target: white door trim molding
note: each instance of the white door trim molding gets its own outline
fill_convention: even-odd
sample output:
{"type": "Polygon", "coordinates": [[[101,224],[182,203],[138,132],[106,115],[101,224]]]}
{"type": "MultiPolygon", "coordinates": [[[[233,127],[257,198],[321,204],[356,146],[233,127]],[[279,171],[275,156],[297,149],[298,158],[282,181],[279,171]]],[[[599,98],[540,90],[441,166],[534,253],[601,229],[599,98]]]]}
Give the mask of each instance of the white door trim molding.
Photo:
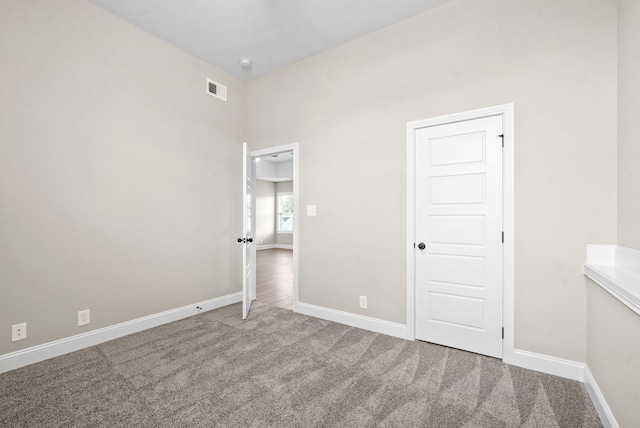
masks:
{"type": "Polygon", "coordinates": [[[293,152],[293,186],[294,208],[294,221],[293,246],[286,246],[279,244],[275,244],[272,248],[289,248],[293,249],[293,311],[298,313],[299,291],[299,256],[298,252],[299,244],[300,215],[299,182],[299,143],[290,144],[252,151],[249,153],[253,157],[257,157],[286,152],[293,152]]]}
{"type": "Polygon", "coordinates": [[[514,104],[507,104],[407,123],[407,233],[406,237],[407,305],[407,338],[415,341],[415,262],[414,258],[415,224],[415,133],[417,129],[497,115],[503,115],[504,136],[503,167],[503,226],[504,230],[503,265],[503,324],[504,328],[503,361],[509,364],[513,364],[514,358],[514,329],[515,325],[514,308],[514,266],[515,232],[514,219],[514,104]]]}

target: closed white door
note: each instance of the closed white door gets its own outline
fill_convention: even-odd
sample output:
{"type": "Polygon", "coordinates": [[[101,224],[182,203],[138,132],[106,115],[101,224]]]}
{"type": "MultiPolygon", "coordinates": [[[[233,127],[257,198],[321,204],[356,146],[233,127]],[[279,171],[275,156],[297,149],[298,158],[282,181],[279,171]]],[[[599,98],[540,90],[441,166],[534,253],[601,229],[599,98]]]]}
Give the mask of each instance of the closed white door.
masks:
{"type": "Polygon", "coordinates": [[[242,313],[243,319],[247,318],[252,301],[255,300],[256,293],[255,252],[255,217],[254,213],[255,199],[255,190],[254,186],[255,178],[255,165],[253,159],[249,154],[247,148],[247,144],[243,142],[243,234],[237,241],[244,246],[243,253],[243,270],[242,313]]]}
{"type": "Polygon", "coordinates": [[[415,246],[416,280],[416,338],[427,341],[495,357],[502,358],[502,147],[503,121],[502,115],[422,128],[416,131],[416,242],[415,246]]]}

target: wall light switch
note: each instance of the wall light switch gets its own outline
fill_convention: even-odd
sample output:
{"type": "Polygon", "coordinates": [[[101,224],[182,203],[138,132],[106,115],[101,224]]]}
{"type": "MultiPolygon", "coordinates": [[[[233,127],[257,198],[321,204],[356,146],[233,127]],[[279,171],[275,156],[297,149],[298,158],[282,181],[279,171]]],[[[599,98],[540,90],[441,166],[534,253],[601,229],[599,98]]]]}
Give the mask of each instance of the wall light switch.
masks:
{"type": "Polygon", "coordinates": [[[307,216],[316,216],[316,205],[307,205],[307,216]]]}

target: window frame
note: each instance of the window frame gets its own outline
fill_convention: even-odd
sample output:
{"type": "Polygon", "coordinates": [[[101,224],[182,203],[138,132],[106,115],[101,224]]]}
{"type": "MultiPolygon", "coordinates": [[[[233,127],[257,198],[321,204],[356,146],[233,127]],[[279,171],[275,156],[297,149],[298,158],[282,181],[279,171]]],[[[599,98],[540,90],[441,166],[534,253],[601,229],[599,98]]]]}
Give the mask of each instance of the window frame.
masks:
{"type": "Polygon", "coordinates": [[[295,210],[295,201],[294,201],[291,212],[286,212],[281,211],[282,209],[281,196],[290,196],[293,200],[293,192],[288,191],[286,192],[277,192],[276,197],[276,233],[281,234],[293,234],[295,229],[295,218],[294,214],[295,210]],[[281,218],[285,214],[290,215],[292,219],[292,230],[281,230],[282,222],[281,218]]]}

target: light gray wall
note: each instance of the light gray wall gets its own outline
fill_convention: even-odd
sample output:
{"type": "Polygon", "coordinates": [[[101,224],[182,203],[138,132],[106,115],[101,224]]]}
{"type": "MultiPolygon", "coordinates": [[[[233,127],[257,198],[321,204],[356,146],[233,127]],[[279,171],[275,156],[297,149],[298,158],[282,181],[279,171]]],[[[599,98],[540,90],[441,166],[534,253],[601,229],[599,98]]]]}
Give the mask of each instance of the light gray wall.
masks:
{"type": "Polygon", "coordinates": [[[276,241],[276,215],[275,211],[276,207],[276,185],[272,182],[261,180],[256,180],[256,233],[257,245],[273,245],[276,241]]]}
{"type": "MultiPolygon", "coordinates": [[[[302,206],[318,204],[318,217],[301,216],[301,301],[401,323],[405,323],[405,122],[514,101],[516,108],[516,347],[584,362],[586,345],[586,291],[581,272],[585,244],[615,242],[616,24],[615,0],[560,1],[454,0],[443,6],[248,83],[245,136],[243,131],[242,83],[86,2],[33,0],[29,2],[0,2],[0,228],[0,327],[28,321],[28,340],[10,343],[9,328],[0,328],[1,354],[239,290],[240,252],[236,242],[242,205],[235,190],[241,162],[239,140],[253,141],[252,150],[300,141],[302,206]],[[223,103],[202,93],[206,76],[229,86],[229,102],[223,103]],[[90,327],[76,328],[76,311],[89,308],[93,313],[90,327]],[[358,309],[357,295],[369,295],[369,310],[358,309]]],[[[620,96],[620,211],[638,217],[630,173],[638,131],[627,116],[638,110],[633,97],[620,96]]],[[[632,0],[622,0],[620,53],[620,82],[625,91],[638,91],[632,78],[638,58],[621,54],[634,51],[638,33],[623,21],[637,22],[637,7],[632,0]]],[[[620,217],[619,243],[639,248],[632,222],[620,217]]]]}
{"type": "MultiPolygon", "coordinates": [[[[276,183],[275,190],[276,194],[282,192],[293,192],[293,181],[287,181],[281,182],[276,183]]],[[[284,245],[293,245],[293,234],[276,233],[276,243],[284,245]]],[[[276,228],[277,231],[277,224],[274,223],[276,228]]],[[[277,217],[275,218],[276,222],[277,222],[277,217]]],[[[296,227],[296,225],[293,226],[296,227]]]]}
{"type": "Polygon", "coordinates": [[[640,110],[640,46],[640,2],[636,0],[618,0],[618,7],[618,123],[618,244],[640,250],[640,122],[639,118],[640,110]]]}
{"type": "Polygon", "coordinates": [[[265,180],[266,181],[291,180],[293,176],[293,161],[285,162],[276,162],[262,161],[256,163],[256,178],[265,180]]]}
{"type": "Polygon", "coordinates": [[[266,179],[273,178],[277,177],[277,173],[276,164],[272,162],[261,161],[256,163],[256,176],[258,180],[262,178],[266,179]]]}
{"type": "MultiPolygon", "coordinates": [[[[588,317],[587,364],[615,417],[621,427],[640,427],[640,413],[638,409],[640,397],[640,316],[634,312],[593,282],[588,279],[588,317]]],[[[618,0],[618,206],[618,244],[640,250],[640,174],[637,169],[640,164],[640,124],[638,117],[640,110],[640,18],[640,3],[636,0],[618,0]]]]}
{"type": "Polygon", "coordinates": [[[640,386],[638,382],[640,378],[640,316],[626,306],[594,282],[587,279],[589,315],[588,319],[587,364],[614,415],[620,427],[640,427],[640,413],[637,408],[640,401],[640,386]]]}
{"type": "Polygon", "coordinates": [[[515,102],[516,250],[516,348],[578,361],[586,361],[586,288],[582,271],[587,243],[614,243],[616,238],[616,0],[522,0],[454,0],[442,6],[247,83],[246,136],[253,150],[297,141],[300,145],[301,206],[317,203],[318,217],[300,217],[300,301],[399,323],[406,323],[405,243],[406,217],[406,122],[511,102],[515,102]],[[358,295],[368,295],[369,309],[359,309],[358,295]]]}
{"type": "Polygon", "coordinates": [[[241,199],[239,195],[243,109],[243,83],[83,0],[0,1],[0,354],[6,353],[241,290],[241,252],[235,240],[241,227],[241,199]],[[206,77],[229,86],[227,103],[204,94],[206,77]],[[28,339],[11,344],[10,324],[28,322],[28,339]],[[77,310],[91,309],[91,325],[77,328],[77,310]]]}

